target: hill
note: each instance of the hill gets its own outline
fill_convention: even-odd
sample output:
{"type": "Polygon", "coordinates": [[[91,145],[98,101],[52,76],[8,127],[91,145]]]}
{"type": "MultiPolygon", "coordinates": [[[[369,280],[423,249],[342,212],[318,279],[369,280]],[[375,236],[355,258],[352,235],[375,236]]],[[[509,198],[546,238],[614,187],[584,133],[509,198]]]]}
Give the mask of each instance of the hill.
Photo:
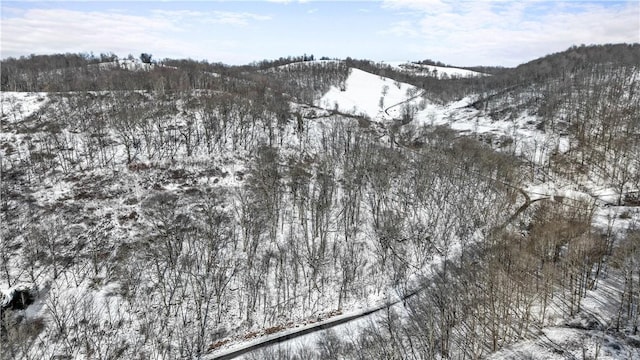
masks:
{"type": "Polygon", "coordinates": [[[434,77],[439,79],[456,78],[463,78],[470,77],[485,76],[486,74],[472,70],[453,67],[415,63],[401,62],[388,63],[393,67],[401,71],[410,73],[415,76],[434,77]]]}
{"type": "Polygon", "coordinates": [[[640,176],[640,109],[638,45],[578,47],[513,68],[493,71],[491,76],[429,77],[386,64],[354,59],[263,63],[236,67],[189,60],[163,60],[154,65],[125,66],[72,54],[2,60],[0,275],[2,358],[210,358],[275,337],[347,317],[366,317],[274,347],[245,354],[247,358],[316,358],[557,357],[584,356],[617,358],[638,356],[638,236],[640,176]]]}

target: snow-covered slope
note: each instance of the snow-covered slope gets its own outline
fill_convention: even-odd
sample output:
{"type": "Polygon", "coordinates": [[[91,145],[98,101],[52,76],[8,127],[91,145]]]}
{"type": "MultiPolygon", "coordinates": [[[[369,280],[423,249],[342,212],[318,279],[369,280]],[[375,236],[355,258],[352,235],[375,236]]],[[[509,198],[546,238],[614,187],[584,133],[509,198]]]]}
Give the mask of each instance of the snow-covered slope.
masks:
{"type": "Polygon", "coordinates": [[[269,69],[271,71],[284,70],[292,68],[299,68],[307,66],[320,66],[333,64],[337,64],[343,62],[340,60],[314,60],[310,61],[294,62],[283,65],[280,65],[273,68],[269,69]]]}
{"type": "Polygon", "coordinates": [[[470,70],[460,68],[418,64],[407,62],[389,62],[388,64],[398,71],[409,72],[417,76],[428,76],[440,78],[454,78],[482,76],[487,75],[482,73],[470,70]]]}
{"type": "Polygon", "coordinates": [[[156,64],[150,63],[143,63],[142,61],[135,59],[123,59],[110,62],[105,62],[97,64],[98,68],[102,70],[111,69],[115,69],[117,68],[132,71],[148,71],[156,67],[156,64]]]}
{"type": "Polygon", "coordinates": [[[472,135],[486,139],[491,142],[497,147],[509,146],[509,150],[534,162],[541,163],[549,156],[551,151],[558,150],[562,152],[568,150],[569,139],[554,133],[547,133],[537,128],[539,119],[525,111],[519,114],[512,119],[506,119],[495,120],[483,112],[476,109],[471,105],[475,100],[476,96],[470,96],[457,101],[442,105],[431,102],[425,102],[425,107],[415,114],[412,126],[433,126],[444,125],[463,134],[472,135]]]}
{"type": "Polygon", "coordinates": [[[396,105],[406,103],[417,104],[421,101],[418,96],[421,93],[419,89],[411,85],[353,68],[343,87],[333,87],[315,104],[323,108],[356,115],[364,115],[376,121],[390,120],[399,116],[401,107],[396,105]]]}
{"type": "MultiPolygon", "coordinates": [[[[1,234],[7,261],[0,275],[0,305],[6,304],[17,283],[27,282],[39,291],[37,301],[22,315],[25,324],[47,323],[29,350],[33,358],[109,356],[119,350],[122,357],[176,358],[179,351],[192,351],[182,358],[201,358],[206,351],[226,351],[330,322],[332,318],[379,307],[393,295],[404,296],[437,271],[444,258],[455,260],[465,246],[484,239],[484,234],[509,223],[515,239],[526,238],[529,218],[536,205],[575,207],[596,199],[592,226],[621,236],[640,220],[640,207],[611,206],[625,189],[637,190],[637,182],[613,187],[601,177],[568,178],[554,161],[576,147],[568,133],[546,124],[531,103],[540,89],[518,89],[512,93],[472,94],[453,102],[439,103],[428,99],[429,91],[332,61],[290,64],[277,68],[296,85],[276,93],[296,95],[277,97],[269,91],[202,90],[161,94],[150,91],[70,93],[2,93],[0,148],[3,169],[1,234]],[[517,156],[525,165],[503,172],[503,159],[466,136],[491,144],[498,151],[517,156]],[[340,64],[342,72],[314,72],[312,64],[340,64]],[[315,101],[308,99],[289,89],[308,89],[315,101]],[[368,127],[368,121],[343,114],[361,115],[378,123],[368,127]],[[108,338],[87,352],[89,342],[108,338]]],[[[597,349],[609,346],[612,359],[637,355],[638,337],[629,337],[629,349],[613,340],[623,332],[602,335],[622,303],[619,271],[606,270],[608,280],[581,295],[583,313],[599,314],[599,329],[579,330],[563,309],[564,293],[558,290],[555,305],[516,337],[503,337],[500,347],[525,339],[497,354],[494,358],[561,358],[565,355],[598,357],[597,349]],[[603,340],[585,350],[573,346],[585,338],[590,341],[603,340]]],[[[333,330],[339,335],[368,331],[366,326],[386,320],[391,312],[383,312],[333,330]]],[[[541,293],[527,292],[522,306],[505,301],[504,310],[536,314],[541,293]]],[[[296,340],[314,348],[299,359],[312,357],[320,333],[296,340]]],[[[456,69],[421,66],[427,77],[442,74],[456,69]]],[[[251,90],[264,90],[264,82],[254,89],[248,79],[237,81],[251,90]]],[[[401,302],[392,311],[406,317],[406,303],[401,302]]],[[[136,62],[120,64],[109,64],[135,70],[136,62]]],[[[477,320],[488,320],[480,305],[477,320]]],[[[561,111],[548,111],[559,122],[561,111]]],[[[470,284],[486,279],[469,277],[470,284]]],[[[467,304],[489,304],[470,299],[467,304]]],[[[271,358],[293,358],[291,353],[271,358]]]]}

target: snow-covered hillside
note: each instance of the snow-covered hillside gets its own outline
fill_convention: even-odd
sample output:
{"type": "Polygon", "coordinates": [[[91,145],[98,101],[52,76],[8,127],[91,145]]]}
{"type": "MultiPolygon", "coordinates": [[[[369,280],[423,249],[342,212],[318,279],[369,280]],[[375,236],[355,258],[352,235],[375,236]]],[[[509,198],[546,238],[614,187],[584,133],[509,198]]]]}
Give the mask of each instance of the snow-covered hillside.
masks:
{"type": "Polygon", "coordinates": [[[287,70],[293,68],[306,68],[316,66],[325,66],[334,65],[344,62],[340,60],[311,60],[309,61],[294,62],[283,65],[276,66],[275,68],[270,69],[270,71],[276,71],[287,70]]]}
{"type": "Polygon", "coordinates": [[[443,79],[452,78],[460,78],[469,77],[486,76],[486,74],[470,70],[459,68],[420,64],[408,62],[390,62],[387,64],[400,71],[410,73],[416,76],[425,76],[443,79]]]}
{"type": "MultiPolygon", "coordinates": [[[[592,224],[595,232],[618,238],[625,238],[628,232],[636,231],[640,217],[640,211],[630,199],[627,206],[609,207],[625,196],[633,199],[639,190],[636,177],[635,185],[625,181],[623,187],[617,188],[609,177],[603,176],[576,179],[549,172],[550,164],[560,156],[570,156],[575,149],[575,142],[562,123],[565,115],[556,115],[556,131],[549,130],[549,120],[545,120],[533,106],[523,107],[518,102],[530,103],[537,95],[525,92],[509,111],[497,117],[491,110],[478,108],[479,95],[469,96],[451,103],[439,104],[423,99],[422,108],[414,113],[411,122],[402,128],[410,135],[425,127],[443,126],[489,143],[499,151],[513,154],[530,164],[533,172],[532,181],[521,188],[530,201],[565,203],[569,210],[581,202],[594,205],[592,224]]],[[[626,358],[633,359],[640,358],[638,350],[639,339],[634,330],[627,328],[625,336],[617,331],[620,319],[616,312],[623,308],[620,298],[625,296],[627,290],[620,284],[623,274],[611,269],[611,274],[601,279],[594,277],[594,286],[581,295],[583,299],[578,313],[567,313],[563,298],[551,301],[542,320],[545,326],[502,350],[489,356],[493,359],[511,359],[524,357],[533,359],[598,358],[613,359],[626,358]]],[[[292,342],[291,346],[283,345],[265,350],[256,357],[303,354],[318,344],[325,344],[336,337],[353,339],[363,332],[370,334],[374,330],[360,324],[342,325],[323,334],[315,334],[292,342]]],[[[336,109],[356,108],[359,99],[373,109],[372,99],[385,80],[357,73],[347,79],[359,85],[354,92],[341,96],[336,87],[324,97],[334,100],[336,109]]],[[[372,321],[386,324],[394,319],[388,315],[372,315],[372,321]]],[[[628,75],[621,75],[622,83],[637,83],[635,70],[628,75]]],[[[354,346],[350,339],[337,346],[354,346]]],[[[640,163],[627,163],[636,172],[640,163]]],[[[540,303],[533,302],[532,307],[539,311],[540,303]]],[[[377,108],[377,119],[385,118],[377,108]]],[[[408,309],[397,308],[398,313],[404,313],[408,309]]],[[[633,317],[636,312],[632,310],[626,315],[633,317]]],[[[510,102],[506,101],[501,105],[508,108],[510,102]]],[[[375,113],[371,110],[362,114],[375,113]]],[[[349,91],[346,85],[343,93],[349,91]]],[[[632,101],[637,102],[637,96],[632,101]]]]}
{"type": "MultiPolygon", "coordinates": [[[[110,340],[92,350],[108,356],[116,342],[156,358],[187,347],[194,354],[231,345],[293,327],[384,303],[388,294],[411,290],[420,274],[428,271],[433,262],[456,252],[455,238],[472,216],[470,210],[485,212],[497,202],[506,213],[495,213],[480,226],[502,222],[513,205],[488,179],[459,176],[452,182],[427,164],[449,156],[440,148],[421,157],[408,152],[389,151],[385,127],[366,127],[352,117],[319,112],[317,108],[301,105],[294,107],[301,118],[278,119],[273,109],[257,107],[262,113],[248,114],[252,102],[228,93],[200,91],[163,96],[146,91],[77,93],[3,93],[3,131],[0,136],[3,152],[3,206],[6,267],[7,294],[17,284],[28,282],[38,295],[23,317],[27,323],[53,323],[35,336],[36,343],[55,343],[56,347],[32,347],[32,354],[47,357],[65,354],[78,359],[88,356],[86,349],[73,344],[88,344],[95,335],[88,328],[108,334],[110,340]],[[475,197],[474,205],[463,208],[455,219],[435,215],[455,210],[440,197],[462,201],[475,197]],[[386,245],[383,233],[389,231],[413,241],[386,245]],[[133,335],[132,330],[153,327],[152,341],[133,335]],[[403,266],[392,258],[390,245],[403,252],[403,266]],[[421,197],[394,206],[397,196],[421,197]],[[75,341],[61,344],[55,336],[56,331],[75,341]],[[431,186],[416,192],[420,177],[431,186]],[[162,316],[150,316],[148,308],[161,309],[162,316]],[[198,282],[206,278],[215,285],[204,287],[198,282]],[[200,311],[212,320],[196,319],[200,311]],[[215,258],[215,266],[204,265],[215,258]],[[429,243],[418,240],[428,235],[429,243]],[[169,341],[171,348],[160,346],[169,341]]],[[[351,83],[364,86],[368,78],[378,88],[394,82],[356,71],[351,83]]],[[[406,99],[402,92],[389,92],[399,100],[406,99]]],[[[451,171],[463,174],[450,158],[451,171]]]]}
{"type": "Polygon", "coordinates": [[[524,111],[508,119],[506,118],[497,120],[472,106],[478,99],[477,95],[469,96],[454,102],[443,104],[428,100],[423,91],[414,86],[353,68],[343,86],[334,86],[317,101],[316,105],[328,110],[335,110],[345,114],[362,115],[376,122],[388,122],[394,120],[404,120],[408,128],[418,129],[424,126],[445,126],[463,134],[483,137],[497,146],[508,146],[510,151],[535,162],[541,163],[550,156],[552,151],[564,152],[568,150],[568,138],[554,133],[547,133],[537,128],[539,121],[537,117],[524,111]]]}
{"type": "Polygon", "coordinates": [[[353,115],[364,115],[375,121],[380,121],[396,119],[400,117],[403,104],[418,106],[421,102],[420,90],[414,86],[360,70],[352,68],[348,77],[343,86],[334,86],[317,101],[316,105],[323,108],[353,115]]]}
{"type": "Polygon", "coordinates": [[[144,63],[137,59],[123,59],[110,62],[103,62],[95,65],[101,70],[112,69],[120,69],[132,71],[148,71],[159,65],[152,63],[144,63]]]}
{"type": "Polygon", "coordinates": [[[35,84],[26,77],[7,77],[7,88],[38,88],[41,92],[2,92],[0,126],[0,358],[153,358],[212,359],[313,328],[313,333],[276,347],[244,354],[245,359],[468,358],[639,358],[640,240],[640,145],[637,121],[640,105],[638,65],[582,64],[559,74],[529,70],[461,81],[420,77],[398,64],[395,71],[368,61],[309,61],[280,66],[221,68],[217,78],[208,65],[177,61],[169,64],[192,66],[187,71],[125,64],[128,72],[113,63],[94,73],[74,74],[69,84],[58,84],[50,71],[35,84]],[[87,85],[94,91],[50,91],[87,85]],[[321,329],[348,319],[329,332],[321,329]]]}

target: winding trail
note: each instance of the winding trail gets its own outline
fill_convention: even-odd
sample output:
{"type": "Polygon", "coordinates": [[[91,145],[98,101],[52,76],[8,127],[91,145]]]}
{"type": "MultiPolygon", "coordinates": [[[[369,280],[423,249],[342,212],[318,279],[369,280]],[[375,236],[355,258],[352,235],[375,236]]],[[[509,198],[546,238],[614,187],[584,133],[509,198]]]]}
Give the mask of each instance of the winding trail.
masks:
{"type": "MultiPolygon", "coordinates": [[[[417,98],[422,97],[426,94],[426,90],[422,90],[421,92],[414,96],[404,100],[400,102],[390,106],[384,109],[384,113],[388,116],[392,118],[393,117],[389,114],[389,110],[395,107],[400,106],[413,100],[417,98]]],[[[393,119],[396,120],[398,119],[393,119]]]]}

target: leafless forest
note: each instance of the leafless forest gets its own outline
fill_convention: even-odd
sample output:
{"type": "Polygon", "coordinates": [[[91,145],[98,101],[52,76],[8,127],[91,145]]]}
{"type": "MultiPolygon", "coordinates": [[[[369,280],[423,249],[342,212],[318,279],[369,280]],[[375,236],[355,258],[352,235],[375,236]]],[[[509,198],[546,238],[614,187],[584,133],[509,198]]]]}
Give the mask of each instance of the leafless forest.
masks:
{"type": "Polygon", "coordinates": [[[211,357],[220,349],[396,299],[406,299],[348,337],[323,331],[313,347],[266,349],[247,358],[389,359],[478,359],[539,334],[544,327],[561,324],[584,330],[590,340],[600,335],[596,356],[637,357],[640,291],[640,45],[579,46],[512,68],[475,68],[485,75],[467,78],[424,76],[366,60],[292,57],[240,66],[181,60],[119,59],[114,55],[61,54],[2,60],[0,280],[1,302],[0,352],[2,359],[191,359],[211,357]],[[404,104],[401,118],[381,122],[364,114],[320,106],[317,101],[333,87],[343,90],[353,68],[415,87],[415,95],[434,107],[472,98],[452,114],[478,114],[488,121],[514,124],[526,114],[531,133],[540,134],[540,141],[513,134],[456,130],[453,126],[424,124],[424,105],[404,104]],[[606,307],[612,315],[598,317],[584,310],[583,300],[605,281],[612,286],[606,307]],[[547,186],[571,188],[560,195],[540,190],[547,186]],[[606,345],[605,338],[616,339],[617,350],[606,345]]]}

